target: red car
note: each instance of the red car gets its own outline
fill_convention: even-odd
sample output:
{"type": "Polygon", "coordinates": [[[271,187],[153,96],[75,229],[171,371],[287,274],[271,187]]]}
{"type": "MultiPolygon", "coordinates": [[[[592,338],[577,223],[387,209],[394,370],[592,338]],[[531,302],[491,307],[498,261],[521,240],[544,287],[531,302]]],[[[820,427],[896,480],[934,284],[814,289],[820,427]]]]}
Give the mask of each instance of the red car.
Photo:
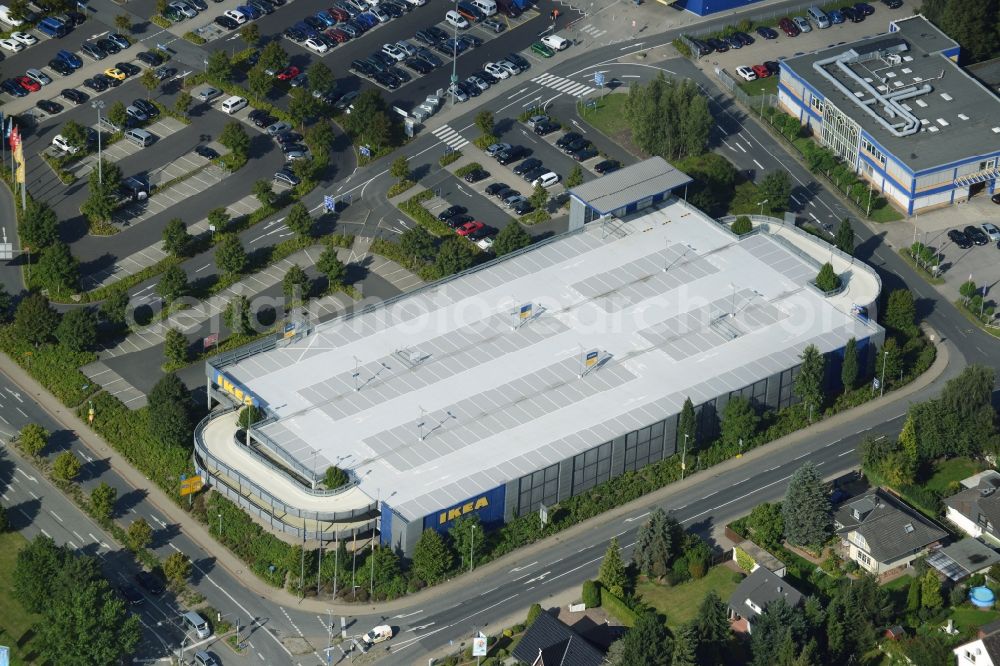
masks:
{"type": "Polygon", "coordinates": [[[790,18],[786,17],[780,20],[778,26],[788,37],[797,37],[801,32],[800,30],[790,18]]]}
{"type": "Polygon", "coordinates": [[[323,33],[328,37],[339,43],[343,43],[350,40],[350,35],[343,31],[339,29],[335,28],[329,28],[323,33]]]}
{"type": "Polygon", "coordinates": [[[346,22],[351,18],[349,13],[343,9],[337,8],[330,8],[326,10],[333,18],[340,22],[346,22]]]}
{"type": "Polygon", "coordinates": [[[467,236],[472,233],[481,229],[486,225],[479,221],[471,221],[464,224],[456,230],[456,233],[461,236],[467,236]]]}
{"type": "Polygon", "coordinates": [[[26,76],[21,76],[19,77],[15,77],[15,80],[21,87],[30,92],[35,92],[40,90],[41,86],[38,82],[26,76]]]}
{"type": "Polygon", "coordinates": [[[279,80],[285,81],[293,79],[301,73],[299,68],[295,66],[288,66],[276,74],[276,78],[279,80]]]}
{"type": "Polygon", "coordinates": [[[757,79],[766,78],[772,75],[769,70],[766,66],[759,64],[751,66],[753,71],[757,76],[759,78],[757,79]]]}

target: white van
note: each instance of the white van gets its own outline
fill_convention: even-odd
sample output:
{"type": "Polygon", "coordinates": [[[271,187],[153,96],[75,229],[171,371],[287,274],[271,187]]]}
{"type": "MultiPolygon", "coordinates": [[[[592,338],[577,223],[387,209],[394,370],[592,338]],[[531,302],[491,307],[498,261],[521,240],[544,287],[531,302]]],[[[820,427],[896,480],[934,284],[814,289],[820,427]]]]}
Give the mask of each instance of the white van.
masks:
{"type": "Polygon", "coordinates": [[[829,17],[817,6],[812,6],[808,8],[807,13],[808,17],[821,29],[829,28],[831,24],[829,17]]]}
{"type": "Polygon", "coordinates": [[[143,148],[152,144],[155,139],[154,135],[144,129],[136,128],[125,131],[124,135],[125,139],[138,146],[143,148]]]}
{"type": "Polygon", "coordinates": [[[495,0],[472,0],[471,4],[482,12],[487,18],[497,13],[497,6],[495,0]]]}
{"type": "Polygon", "coordinates": [[[230,115],[249,105],[247,99],[237,96],[231,96],[222,102],[221,107],[222,111],[230,115]]]}
{"type": "Polygon", "coordinates": [[[182,615],[183,623],[187,630],[194,630],[198,638],[202,639],[210,637],[212,633],[207,621],[196,612],[190,611],[182,615]]]}

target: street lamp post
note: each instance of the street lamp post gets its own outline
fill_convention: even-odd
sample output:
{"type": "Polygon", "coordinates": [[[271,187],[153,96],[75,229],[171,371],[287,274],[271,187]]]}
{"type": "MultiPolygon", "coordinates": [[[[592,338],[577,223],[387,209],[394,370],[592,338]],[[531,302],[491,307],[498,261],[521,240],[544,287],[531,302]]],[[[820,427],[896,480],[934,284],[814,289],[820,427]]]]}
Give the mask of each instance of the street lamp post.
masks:
{"type": "Polygon", "coordinates": [[[880,398],[884,393],[885,375],[888,352],[884,350],[883,355],[883,366],[881,376],[880,387],[880,398]]]}
{"type": "MultiPolygon", "coordinates": [[[[453,105],[457,103],[456,95],[457,93],[457,83],[458,79],[457,74],[457,35],[458,27],[457,22],[453,25],[453,64],[451,78],[451,85],[452,101],[453,105]]],[[[457,15],[458,9],[458,0],[455,0],[454,9],[457,15]]]]}
{"type": "Polygon", "coordinates": [[[689,437],[688,433],[684,433],[684,446],[682,451],[681,476],[681,480],[683,480],[685,475],[686,463],[686,451],[689,437]]]}
{"type": "Polygon", "coordinates": [[[472,571],[474,567],[474,542],[475,524],[471,525],[470,559],[470,565],[469,570],[472,571]]]}
{"type": "Polygon", "coordinates": [[[766,199],[761,202],[759,202],[760,210],[760,215],[763,216],[763,206],[769,202],[769,199],[766,199]]]}
{"type": "Polygon", "coordinates": [[[103,109],[105,105],[104,100],[96,100],[92,102],[92,108],[97,109],[98,126],[97,130],[98,152],[98,165],[99,183],[103,185],[102,160],[101,126],[101,109],[103,109]]]}
{"type": "Polygon", "coordinates": [[[218,515],[219,523],[219,534],[221,538],[222,532],[222,520],[223,516],[221,512],[220,512],[216,515],[218,515]]]}

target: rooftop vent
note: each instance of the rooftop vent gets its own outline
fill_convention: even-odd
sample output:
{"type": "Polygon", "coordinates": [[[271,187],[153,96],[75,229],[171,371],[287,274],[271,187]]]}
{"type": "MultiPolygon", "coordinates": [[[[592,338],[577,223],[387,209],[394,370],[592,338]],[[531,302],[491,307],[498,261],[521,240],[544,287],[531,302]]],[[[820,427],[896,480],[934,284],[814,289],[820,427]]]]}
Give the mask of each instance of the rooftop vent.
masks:
{"type": "Polygon", "coordinates": [[[980,493],[981,497],[988,497],[995,492],[995,488],[991,487],[987,487],[980,489],[980,493]]]}
{"type": "Polygon", "coordinates": [[[887,71],[885,74],[886,79],[887,78],[894,78],[897,76],[895,72],[891,71],[887,71]]]}
{"type": "Polygon", "coordinates": [[[908,534],[912,533],[914,530],[912,523],[908,523],[904,525],[904,532],[908,534]]]}
{"type": "Polygon", "coordinates": [[[918,99],[914,101],[918,106],[922,108],[926,108],[927,107],[927,103],[920,99],[918,99]]]}
{"type": "Polygon", "coordinates": [[[958,114],[958,118],[962,120],[969,120],[969,116],[963,113],[959,113],[961,114],[958,114]]]}
{"type": "Polygon", "coordinates": [[[928,129],[929,132],[936,132],[940,130],[937,127],[933,126],[929,126],[928,129]]]}
{"type": "Polygon", "coordinates": [[[900,71],[904,74],[908,74],[912,73],[912,69],[903,67],[900,71]]]}
{"type": "Polygon", "coordinates": [[[906,55],[904,56],[903,57],[903,61],[908,62],[912,62],[914,58],[912,56],[906,55]]]}
{"type": "Polygon", "coordinates": [[[886,62],[893,65],[898,65],[902,60],[901,56],[897,53],[890,53],[885,56],[886,62]]]}
{"type": "Polygon", "coordinates": [[[1000,134],[1000,127],[995,127],[991,128],[991,130],[993,133],[1000,134]]]}
{"type": "Polygon", "coordinates": [[[935,120],[940,126],[945,127],[949,126],[949,124],[946,120],[942,118],[939,118],[935,120]]]}
{"type": "Polygon", "coordinates": [[[941,92],[940,97],[946,101],[952,101],[953,98],[947,93],[942,93],[941,92]]]}

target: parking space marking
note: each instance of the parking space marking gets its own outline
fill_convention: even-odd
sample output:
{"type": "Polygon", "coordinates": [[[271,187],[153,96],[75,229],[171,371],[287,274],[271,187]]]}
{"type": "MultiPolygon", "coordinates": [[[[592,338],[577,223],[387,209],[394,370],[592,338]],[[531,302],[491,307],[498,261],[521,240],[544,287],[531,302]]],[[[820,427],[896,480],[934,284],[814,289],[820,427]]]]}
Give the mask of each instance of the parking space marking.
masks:
{"type": "Polygon", "coordinates": [[[471,142],[463,138],[461,134],[446,124],[432,131],[433,135],[440,139],[442,143],[455,150],[460,149],[471,142]]]}

